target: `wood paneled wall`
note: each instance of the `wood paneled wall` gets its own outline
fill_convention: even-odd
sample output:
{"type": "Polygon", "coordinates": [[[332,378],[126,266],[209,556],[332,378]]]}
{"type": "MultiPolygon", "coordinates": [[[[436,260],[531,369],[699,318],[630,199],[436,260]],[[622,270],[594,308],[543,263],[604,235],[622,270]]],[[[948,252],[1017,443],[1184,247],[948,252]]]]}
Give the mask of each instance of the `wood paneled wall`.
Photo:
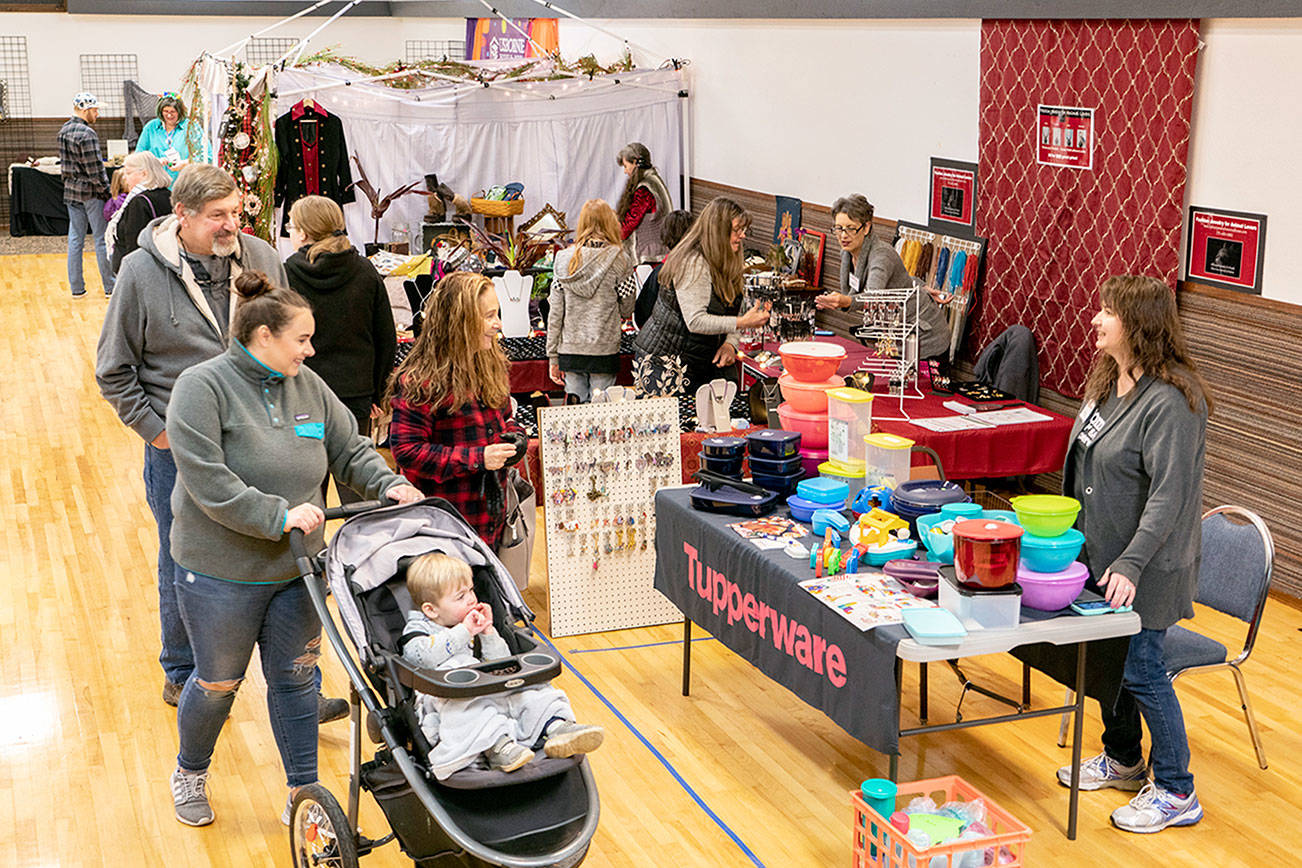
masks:
{"type": "MultiPolygon", "coordinates": [[[[1302,307],[1195,283],[1183,283],[1177,300],[1191,351],[1208,383],[1216,407],[1209,421],[1204,490],[1204,505],[1237,504],[1257,512],[1269,525],[1276,545],[1275,588],[1291,597],[1302,597],[1302,307]]],[[[749,236],[752,247],[767,247],[776,217],[774,194],[752,191],[693,178],[691,186],[693,211],[698,213],[712,198],[722,195],[735,199],[750,212],[753,220],[749,236]]],[[[805,202],[802,207],[803,226],[829,233],[821,283],[827,289],[839,285],[840,252],[831,231],[830,207],[805,202]]],[[[1040,402],[1051,410],[1075,416],[1080,400],[1042,388],[1040,402]]],[[[844,335],[857,322],[851,315],[819,313],[819,323],[844,335]]],[[[1049,490],[1060,490],[1061,474],[1046,474],[1035,478],[1035,486],[1049,490]]],[[[891,238],[896,222],[875,214],[875,232],[891,238]]],[[[957,369],[969,373],[975,350],[968,346],[957,369]]],[[[784,195],[795,195],[799,191],[780,191],[784,195]]]]}

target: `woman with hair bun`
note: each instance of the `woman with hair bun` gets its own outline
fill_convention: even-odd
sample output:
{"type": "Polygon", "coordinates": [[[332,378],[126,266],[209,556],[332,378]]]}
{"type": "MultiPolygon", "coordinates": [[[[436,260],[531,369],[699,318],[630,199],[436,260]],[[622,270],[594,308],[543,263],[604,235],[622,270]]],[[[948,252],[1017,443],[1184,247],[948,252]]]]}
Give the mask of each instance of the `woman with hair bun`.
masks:
{"type": "MultiPolygon", "coordinates": [[[[372,419],[379,414],[378,405],[392,370],[396,347],[396,332],[388,295],[383,281],[372,264],[354,249],[346,236],[342,208],[328,197],[312,195],[297,199],[290,209],[287,229],[295,251],[284,264],[290,287],[305,297],[313,308],[317,328],[313,340],[315,354],[307,360],[307,365],[321,377],[355,417],[360,434],[370,435],[372,419]]],[[[362,498],[336,479],[340,503],[352,503],[362,498]]]]}
{"type": "Polygon", "coordinates": [[[195,668],[180,694],[177,719],[180,747],[171,782],[175,814],[179,822],[200,827],[214,821],[205,786],[214,748],[254,649],[258,645],[272,726],[291,793],[316,781],[318,705],[315,670],[320,648],[320,625],[288,546],[288,532],[296,528],[305,532],[308,551],[323,546],[321,480],[329,470],[365,496],[411,504],[423,496],[390,469],[367,438],[359,436],[353,416],[318,376],[302,364],[312,355],[313,313],[300,294],[272,285],[260,271],[240,273],[233,286],[238,298],[226,353],[189,368],[177,378],[168,409],[167,433],[179,475],[172,497],[171,548],[179,606],[193,648],[195,668]]]}
{"type": "Polygon", "coordinates": [[[620,223],[622,237],[625,241],[632,237],[635,262],[655,262],[661,260],[667,252],[661,239],[663,221],[673,208],[670,194],[664,181],[652,164],[650,152],[642,143],[634,142],[625,146],[617,155],[617,161],[628,178],[615,210],[620,223]]]}

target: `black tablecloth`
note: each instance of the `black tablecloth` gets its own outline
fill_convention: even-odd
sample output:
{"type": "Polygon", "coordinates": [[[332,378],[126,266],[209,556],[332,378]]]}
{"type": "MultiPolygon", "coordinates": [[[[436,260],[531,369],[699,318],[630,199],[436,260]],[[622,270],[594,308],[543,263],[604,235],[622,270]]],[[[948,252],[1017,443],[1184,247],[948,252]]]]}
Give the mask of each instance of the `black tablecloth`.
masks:
{"type": "Polygon", "coordinates": [[[698,512],[690,508],[689,489],[660,490],[656,496],[656,565],[654,586],[684,612],[686,616],[812,706],[820,709],[852,736],[884,754],[898,750],[898,696],[894,671],[897,643],[908,635],[902,625],[878,627],[864,633],[796,584],[814,577],[807,560],[798,562],[779,551],[761,551],[727,527],[742,518],[698,512]]]}
{"type": "Polygon", "coordinates": [[[66,207],[62,199],[64,186],[60,174],[51,174],[32,168],[14,166],[10,170],[11,191],[10,202],[10,235],[15,237],[31,235],[67,236],[69,223],[66,207]]]}

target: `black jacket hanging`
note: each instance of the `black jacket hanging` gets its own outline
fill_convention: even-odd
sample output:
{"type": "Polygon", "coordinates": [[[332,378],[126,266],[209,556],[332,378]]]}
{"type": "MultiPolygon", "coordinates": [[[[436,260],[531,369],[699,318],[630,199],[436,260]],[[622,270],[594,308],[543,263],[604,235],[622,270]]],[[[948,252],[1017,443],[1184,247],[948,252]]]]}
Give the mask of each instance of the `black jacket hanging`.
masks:
{"type": "Polygon", "coordinates": [[[325,196],[342,205],[355,200],[346,143],[340,119],[318,106],[299,103],[275,121],[274,134],[279,157],[275,191],[275,204],[283,206],[281,236],[288,236],[286,227],[290,206],[302,196],[313,194],[325,196]]]}

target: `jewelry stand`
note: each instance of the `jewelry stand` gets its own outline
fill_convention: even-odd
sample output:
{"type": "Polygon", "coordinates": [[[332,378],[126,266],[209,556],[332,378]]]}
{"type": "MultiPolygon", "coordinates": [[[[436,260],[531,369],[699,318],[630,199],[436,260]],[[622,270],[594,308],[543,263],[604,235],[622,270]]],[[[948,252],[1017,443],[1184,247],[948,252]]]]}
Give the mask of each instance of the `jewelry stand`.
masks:
{"type": "Polygon", "coordinates": [[[655,492],[660,488],[681,483],[681,462],[678,399],[670,397],[614,403],[540,407],[538,421],[549,582],[549,610],[553,637],[678,622],[683,614],[653,587],[655,560],[655,492]]]}
{"type": "Polygon", "coordinates": [[[503,275],[492,278],[499,302],[503,337],[526,337],[530,334],[529,303],[534,277],[524,275],[514,270],[508,270],[503,275]]]}
{"type": "Polygon", "coordinates": [[[862,325],[853,330],[854,335],[876,352],[865,359],[858,370],[872,372],[875,379],[888,385],[888,397],[897,399],[899,416],[880,415],[874,405],[873,418],[888,421],[911,421],[904,402],[908,399],[919,399],[924,397],[918,385],[918,362],[917,355],[920,299],[918,294],[926,290],[919,287],[915,289],[881,289],[868,291],[862,325]]]}

